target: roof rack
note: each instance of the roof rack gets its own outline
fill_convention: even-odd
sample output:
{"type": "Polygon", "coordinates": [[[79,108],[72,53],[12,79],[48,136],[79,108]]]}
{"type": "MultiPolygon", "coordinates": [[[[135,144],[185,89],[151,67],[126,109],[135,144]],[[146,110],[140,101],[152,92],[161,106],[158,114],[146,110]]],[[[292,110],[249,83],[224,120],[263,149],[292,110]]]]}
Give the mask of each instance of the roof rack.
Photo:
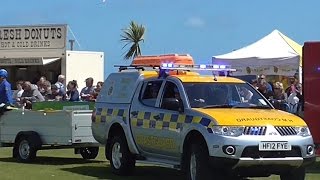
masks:
{"type": "Polygon", "coordinates": [[[147,69],[145,68],[155,69],[159,69],[160,67],[160,66],[144,65],[114,65],[114,67],[118,67],[119,68],[119,72],[123,71],[124,70],[128,70],[133,69],[137,70],[141,70],[143,71],[147,69]]]}

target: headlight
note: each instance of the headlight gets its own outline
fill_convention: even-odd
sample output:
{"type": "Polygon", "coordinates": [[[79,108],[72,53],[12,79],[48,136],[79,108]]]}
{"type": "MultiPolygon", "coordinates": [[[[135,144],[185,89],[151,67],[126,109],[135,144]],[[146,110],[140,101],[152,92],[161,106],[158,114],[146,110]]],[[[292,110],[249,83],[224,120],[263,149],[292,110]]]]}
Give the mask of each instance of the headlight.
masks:
{"type": "Polygon", "coordinates": [[[309,136],[311,136],[311,134],[308,127],[304,126],[306,127],[295,127],[295,131],[298,133],[296,134],[304,137],[309,136]]]}
{"type": "Polygon", "coordinates": [[[239,136],[243,134],[244,128],[243,126],[214,126],[211,128],[214,135],[215,134],[225,136],[231,136],[235,137],[239,136]]]}

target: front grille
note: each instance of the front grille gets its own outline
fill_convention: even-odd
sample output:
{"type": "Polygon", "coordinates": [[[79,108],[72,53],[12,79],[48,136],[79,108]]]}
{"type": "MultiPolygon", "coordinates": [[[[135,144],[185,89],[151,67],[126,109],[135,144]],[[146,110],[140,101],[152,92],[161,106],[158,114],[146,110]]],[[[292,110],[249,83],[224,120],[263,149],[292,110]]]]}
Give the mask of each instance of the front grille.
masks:
{"type": "Polygon", "coordinates": [[[243,134],[246,135],[265,135],[266,133],[266,131],[267,127],[263,126],[254,127],[252,126],[248,126],[244,128],[243,134]]]}
{"type": "Polygon", "coordinates": [[[274,128],[278,131],[281,136],[284,136],[297,135],[297,133],[295,129],[293,128],[295,127],[285,126],[277,126],[274,128]]]}
{"type": "Polygon", "coordinates": [[[289,151],[259,151],[259,147],[257,146],[247,146],[243,151],[241,157],[259,158],[276,158],[293,157],[301,157],[301,151],[299,147],[297,146],[292,146],[292,149],[289,151]]]}

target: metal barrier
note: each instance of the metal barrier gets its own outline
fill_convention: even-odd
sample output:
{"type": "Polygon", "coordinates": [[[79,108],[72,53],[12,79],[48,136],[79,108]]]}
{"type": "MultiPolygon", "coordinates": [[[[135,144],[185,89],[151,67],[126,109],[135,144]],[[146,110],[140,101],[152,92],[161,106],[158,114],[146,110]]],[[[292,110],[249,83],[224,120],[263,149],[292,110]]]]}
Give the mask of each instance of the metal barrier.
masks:
{"type": "Polygon", "coordinates": [[[297,115],[301,117],[303,113],[303,103],[297,103],[293,104],[285,102],[280,102],[276,100],[270,100],[270,101],[276,109],[277,109],[291,113],[297,115]]]}
{"type": "Polygon", "coordinates": [[[290,112],[290,105],[286,102],[284,102],[272,99],[273,100],[269,100],[275,108],[283,111],[290,112]]]}

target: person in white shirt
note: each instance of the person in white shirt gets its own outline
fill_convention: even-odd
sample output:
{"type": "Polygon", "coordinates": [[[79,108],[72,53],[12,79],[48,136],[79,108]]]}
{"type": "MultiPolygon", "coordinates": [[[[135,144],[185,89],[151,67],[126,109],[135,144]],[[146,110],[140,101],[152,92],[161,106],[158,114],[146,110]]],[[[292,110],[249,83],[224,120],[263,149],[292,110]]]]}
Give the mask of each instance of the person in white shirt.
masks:
{"type": "Polygon", "coordinates": [[[19,81],[16,83],[16,87],[17,89],[15,92],[14,90],[13,97],[16,102],[19,102],[22,94],[24,91],[22,87],[22,86],[24,82],[23,81],[19,81]]]}

